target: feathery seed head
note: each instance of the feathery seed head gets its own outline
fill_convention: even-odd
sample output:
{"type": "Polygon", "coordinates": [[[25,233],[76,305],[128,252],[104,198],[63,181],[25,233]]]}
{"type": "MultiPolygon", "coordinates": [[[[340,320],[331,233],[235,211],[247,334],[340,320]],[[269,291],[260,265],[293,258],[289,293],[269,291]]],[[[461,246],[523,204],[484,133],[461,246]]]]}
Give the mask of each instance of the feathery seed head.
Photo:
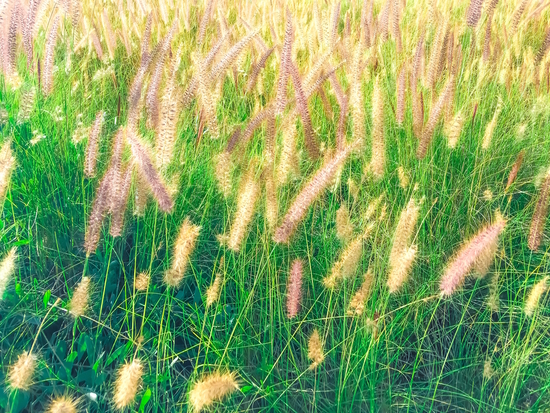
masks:
{"type": "Polygon", "coordinates": [[[150,276],[148,272],[142,272],[137,275],[137,276],[135,280],[135,284],[134,285],[136,290],[142,292],[147,290],[150,282],[150,276]]]}
{"type": "Polygon", "coordinates": [[[336,223],[337,237],[342,243],[346,243],[352,238],[354,229],[350,219],[349,212],[345,204],[342,204],[340,208],[336,211],[336,223]]]}
{"type": "Polygon", "coordinates": [[[8,373],[8,382],[11,389],[27,391],[33,383],[33,379],[37,365],[37,357],[35,354],[28,352],[24,352],[19,355],[17,360],[14,364],[10,366],[8,373]]]}
{"type": "Polygon", "coordinates": [[[524,310],[525,314],[529,317],[533,316],[539,305],[540,300],[545,292],[547,291],[548,287],[548,276],[545,276],[531,288],[531,290],[525,302],[524,310]]]}
{"type": "Polygon", "coordinates": [[[302,280],[303,274],[303,263],[301,259],[297,259],[292,262],[288,281],[287,296],[287,315],[289,319],[295,318],[300,309],[302,280]]]}
{"type": "Polygon", "coordinates": [[[350,301],[347,312],[348,315],[353,316],[360,316],[364,313],[365,307],[365,303],[369,296],[371,292],[374,281],[373,274],[370,268],[364,275],[364,280],[361,286],[354,295],[350,301]]]}
{"type": "Polygon", "coordinates": [[[246,173],[239,188],[237,203],[237,210],[232,223],[228,234],[227,243],[228,248],[236,252],[240,250],[241,245],[247,233],[248,227],[254,215],[256,203],[260,193],[260,185],[255,177],[256,167],[256,162],[253,162],[246,173]]]}
{"type": "Polygon", "coordinates": [[[4,258],[0,264],[0,301],[1,301],[8,284],[14,272],[17,255],[16,247],[13,247],[4,258]]]}
{"type": "Polygon", "coordinates": [[[90,294],[91,280],[89,276],[84,276],[80,282],[75,289],[72,297],[68,306],[69,312],[76,318],[84,315],[89,306],[90,294]]]}
{"type": "Polygon", "coordinates": [[[78,402],[75,398],[68,396],[61,396],[53,399],[48,408],[47,413],[78,413],[78,402]]]}
{"type": "Polygon", "coordinates": [[[239,389],[239,385],[234,372],[226,373],[216,372],[203,376],[193,384],[189,393],[189,403],[193,412],[197,413],[212,406],[215,402],[219,402],[239,389]]]}
{"type": "Polygon", "coordinates": [[[131,405],[136,397],[143,373],[143,365],[139,359],[135,359],[131,362],[127,362],[121,367],[119,369],[117,373],[117,377],[115,381],[113,402],[116,409],[121,410],[131,405]]]}
{"type": "Polygon", "coordinates": [[[498,211],[493,223],[484,227],[471,239],[460,248],[455,256],[450,262],[442,277],[440,284],[441,295],[448,296],[454,293],[463,283],[468,273],[473,269],[475,264],[493,245],[505,227],[506,221],[498,211]]]}
{"type": "Polygon", "coordinates": [[[314,329],[309,339],[308,346],[308,357],[311,362],[309,369],[314,369],[323,362],[325,357],[323,349],[323,344],[318,330],[314,329]]]}
{"type": "Polygon", "coordinates": [[[171,267],[164,275],[164,281],[169,287],[177,288],[181,283],[184,277],[191,255],[195,248],[196,243],[201,227],[194,225],[190,222],[189,218],[185,218],[180,228],[174,247],[171,267]]]}

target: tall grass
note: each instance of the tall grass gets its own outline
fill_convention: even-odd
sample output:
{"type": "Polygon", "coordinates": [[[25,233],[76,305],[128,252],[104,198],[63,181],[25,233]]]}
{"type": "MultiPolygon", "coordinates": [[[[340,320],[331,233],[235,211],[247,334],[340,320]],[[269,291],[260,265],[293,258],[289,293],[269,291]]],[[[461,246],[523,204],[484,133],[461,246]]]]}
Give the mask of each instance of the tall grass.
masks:
{"type": "Polygon", "coordinates": [[[242,0],[102,2],[0,1],[0,408],[9,411],[219,411],[306,412],[390,411],[544,412],[550,410],[550,343],[548,211],[550,132],[550,10],[548,2],[346,0],[326,2],[251,2],[242,0]]]}

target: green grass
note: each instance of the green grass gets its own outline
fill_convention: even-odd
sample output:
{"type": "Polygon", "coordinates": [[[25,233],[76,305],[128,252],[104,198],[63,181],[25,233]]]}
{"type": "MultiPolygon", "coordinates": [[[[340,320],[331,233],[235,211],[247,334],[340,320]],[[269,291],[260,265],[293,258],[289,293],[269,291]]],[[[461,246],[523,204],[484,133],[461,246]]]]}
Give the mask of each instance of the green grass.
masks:
{"type": "MultiPolygon", "coordinates": [[[[80,52],[73,56],[72,68],[65,74],[65,47],[58,47],[54,94],[45,98],[39,91],[29,123],[17,124],[20,94],[1,82],[0,102],[10,116],[0,130],[3,142],[10,140],[18,163],[0,217],[1,253],[17,245],[19,254],[17,272],[0,305],[0,387],[0,406],[8,411],[41,411],[53,395],[68,391],[82,398],[82,405],[90,411],[111,411],[112,382],[120,364],[136,355],[144,361],[146,374],[134,408],[153,412],[186,410],[186,397],[190,384],[202,373],[222,367],[238,373],[242,389],[223,404],[223,411],[304,412],[392,411],[421,412],[457,411],[474,412],[548,411],[550,407],[550,311],[544,302],[534,318],[525,317],[522,306],[530,287],[550,270],[548,243],[533,253],[527,249],[527,234],[538,191],[533,182],[541,168],[548,165],[550,126],[548,110],[534,116],[530,111],[536,99],[534,90],[507,89],[493,81],[470,93],[478,79],[458,77],[457,107],[472,101],[480,104],[473,122],[470,109],[457,148],[450,150],[439,126],[425,160],[415,159],[417,141],[411,132],[412,116],[408,102],[404,128],[395,125],[395,71],[384,71],[387,163],[385,178],[376,182],[362,174],[370,155],[370,145],[345,165],[339,185],[324,193],[307,213],[290,245],[275,245],[264,218],[263,197],[240,253],[221,248],[215,236],[226,231],[235,212],[235,195],[225,200],[217,188],[212,159],[224,147],[233,126],[247,121],[254,108],[254,99],[242,93],[246,80],[241,73],[237,86],[227,76],[218,113],[222,134],[216,142],[206,133],[197,146],[198,115],[195,105],[181,112],[171,182],[177,187],[174,212],[165,216],[151,200],[143,218],[127,213],[123,237],[114,239],[108,235],[108,219],[98,251],[87,259],[83,247],[86,225],[98,180],[83,178],[84,142],[75,145],[71,139],[80,113],[83,124],[90,125],[99,109],[107,112],[101,143],[100,171],[105,171],[111,138],[118,127],[125,123],[127,90],[138,61],[124,56],[121,47],[112,63],[116,79],[90,80],[102,64],[80,52]],[[321,282],[344,247],[336,238],[335,215],[342,203],[348,205],[356,231],[364,225],[361,218],[367,203],[384,193],[388,217],[377,225],[364,250],[358,276],[371,268],[377,281],[363,317],[346,317],[347,304],[361,282],[360,277],[349,279],[336,291],[325,290],[321,282]],[[494,264],[485,279],[469,279],[460,291],[448,299],[439,298],[439,280],[445,265],[461,242],[490,220],[497,208],[509,220],[494,264]],[[418,184],[415,197],[424,199],[415,240],[420,250],[410,279],[399,293],[389,296],[386,286],[389,249],[399,214],[418,184]],[[160,280],[170,261],[171,247],[185,216],[202,228],[184,284],[177,290],[167,289],[160,280]],[[29,349],[35,339],[40,361],[36,381],[29,392],[8,393],[4,375],[21,351],[29,349]],[[288,270],[293,258],[305,259],[302,310],[294,321],[286,319],[285,295],[288,270]],[[63,309],[84,272],[94,280],[93,304],[87,316],[74,320],[63,309]],[[316,326],[325,340],[326,359],[315,371],[308,370],[307,339],[316,326]],[[226,278],[219,303],[206,310],[202,298],[224,256],[226,278]],[[480,142],[500,94],[504,103],[490,150],[482,151],[480,142]],[[521,148],[526,150],[525,162],[511,191],[504,193],[509,170],[521,148]],[[486,304],[491,280],[498,273],[499,312],[491,312],[486,304]],[[153,280],[147,293],[135,293],[133,286],[137,273],[149,270],[153,280]],[[397,166],[404,166],[412,184],[405,190],[398,185],[397,166]],[[357,199],[352,198],[345,184],[350,177],[361,184],[357,199]],[[491,378],[484,378],[483,371],[487,359],[495,371],[491,378]],[[516,137],[516,126],[528,122],[523,140],[516,137]],[[29,144],[35,130],[46,136],[36,144],[29,144]],[[366,320],[378,317],[378,329],[375,334],[366,320]],[[489,201],[482,196],[488,188],[494,195],[489,201]],[[116,117],[119,98],[122,115],[116,117]],[[61,120],[52,116],[60,108],[61,120]],[[58,297],[63,301],[51,310],[58,297]]],[[[310,100],[313,124],[321,143],[334,147],[337,118],[326,118],[319,98],[310,100]]],[[[302,156],[301,178],[283,187],[279,195],[281,215],[319,163],[313,163],[302,156]]],[[[234,175],[236,183],[251,156],[262,152],[264,131],[258,129],[234,175]]],[[[370,140],[372,77],[363,85],[370,140]]],[[[34,75],[25,72],[22,58],[18,63],[24,78],[22,90],[38,81],[34,75]]],[[[275,82],[275,70],[269,64],[265,78],[268,97],[275,82]]],[[[383,58],[390,62],[396,54],[392,42],[383,47],[383,58]]],[[[190,63],[188,54],[181,64],[186,71],[190,63]]],[[[153,142],[153,131],[142,131],[153,142]]]]}

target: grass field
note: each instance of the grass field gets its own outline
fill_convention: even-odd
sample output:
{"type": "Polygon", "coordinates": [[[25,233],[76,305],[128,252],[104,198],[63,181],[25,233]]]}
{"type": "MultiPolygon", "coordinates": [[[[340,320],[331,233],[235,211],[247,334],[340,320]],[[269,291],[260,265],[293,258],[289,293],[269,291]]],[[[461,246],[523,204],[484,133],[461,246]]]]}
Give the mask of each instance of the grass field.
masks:
{"type": "Polygon", "coordinates": [[[545,224],[550,198],[550,3],[540,0],[455,2],[442,0],[289,1],[206,0],[178,3],[171,0],[106,1],[0,0],[0,408],[7,412],[194,411],[261,412],[550,412],[549,224],[545,224]]]}

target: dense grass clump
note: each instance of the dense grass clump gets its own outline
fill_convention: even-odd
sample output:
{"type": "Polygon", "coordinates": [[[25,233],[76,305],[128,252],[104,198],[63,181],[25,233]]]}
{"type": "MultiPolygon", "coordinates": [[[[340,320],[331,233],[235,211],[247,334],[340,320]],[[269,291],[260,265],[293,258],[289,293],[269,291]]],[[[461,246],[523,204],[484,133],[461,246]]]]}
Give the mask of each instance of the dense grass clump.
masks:
{"type": "Polygon", "coordinates": [[[347,0],[281,3],[243,0],[170,1],[4,0],[0,6],[0,408],[10,412],[198,411],[305,412],[394,411],[541,412],[550,411],[550,342],[548,209],[550,200],[550,18],[549,2],[347,0]]]}

